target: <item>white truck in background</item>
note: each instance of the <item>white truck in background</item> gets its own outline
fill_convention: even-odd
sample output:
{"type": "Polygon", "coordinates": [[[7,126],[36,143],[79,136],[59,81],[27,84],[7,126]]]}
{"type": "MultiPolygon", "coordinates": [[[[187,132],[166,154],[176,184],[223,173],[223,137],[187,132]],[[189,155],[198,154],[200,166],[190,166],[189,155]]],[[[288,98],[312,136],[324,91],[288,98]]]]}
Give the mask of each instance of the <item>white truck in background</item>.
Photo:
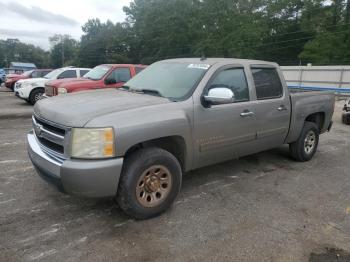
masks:
{"type": "Polygon", "coordinates": [[[79,78],[82,77],[92,69],[88,68],[83,68],[67,67],[57,69],[44,76],[43,78],[36,78],[26,79],[18,81],[15,85],[14,91],[16,96],[27,101],[28,102],[33,105],[39,100],[40,100],[42,96],[45,92],[45,84],[49,81],[59,79],[79,78]]]}

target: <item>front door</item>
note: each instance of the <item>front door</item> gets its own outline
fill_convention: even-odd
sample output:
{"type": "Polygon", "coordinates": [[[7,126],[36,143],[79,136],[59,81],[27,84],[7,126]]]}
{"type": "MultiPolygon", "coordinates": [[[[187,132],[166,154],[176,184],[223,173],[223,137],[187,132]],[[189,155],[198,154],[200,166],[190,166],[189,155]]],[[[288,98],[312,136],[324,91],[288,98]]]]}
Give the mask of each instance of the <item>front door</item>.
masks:
{"type": "Polygon", "coordinates": [[[122,68],[117,68],[112,71],[106,79],[106,87],[114,88],[118,88],[122,87],[125,83],[131,79],[131,74],[130,69],[125,67],[120,67],[122,68]],[[108,84],[108,80],[115,80],[112,84],[108,84]]]}
{"type": "Polygon", "coordinates": [[[204,105],[197,105],[194,111],[194,162],[195,168],[220,162],[237,157],[251,150],[256,138],[255,121],[255,108],[250,99],[250,90],[247,82],[244,67],[229,67],[225,66],[217,71],[209,82],[202,95],[206,95],[211,88],[222,87],[230,88],[235,95],[234,102],[229,104],[208,106],[204,105]]]}

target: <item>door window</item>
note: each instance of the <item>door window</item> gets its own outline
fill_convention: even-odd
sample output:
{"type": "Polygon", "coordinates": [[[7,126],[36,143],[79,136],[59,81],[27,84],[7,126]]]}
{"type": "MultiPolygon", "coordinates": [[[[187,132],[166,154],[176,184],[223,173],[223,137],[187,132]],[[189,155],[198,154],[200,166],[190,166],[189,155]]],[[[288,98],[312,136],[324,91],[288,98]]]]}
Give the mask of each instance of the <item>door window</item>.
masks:
{"type": "Polygon", "coordinates": [[[242,102],[249,101],[249,90],[244,70],[243,68],[230,68],[232,69],[227,69],[220,72],[219,73],[214,79],[211,84],[209,89],[215,88],[218,87],[225,87],[231,89],[233,92],[235,97],[234,102],[242,102]]]}
{"type": "Polygon", "coordinates": [[[252,71],[254,81],[258,100],[262,100],[269,99],[278,98],[282,97],[283,93],[283,88],[281,82],[281,81],[277,72],[276,69],[272,68],[253,68],[252,71]]]}
{"type": "Polygon", "coordinates": [[[80,70],[80,77],[82,77],[90,71],[91,70],[80,70]]]}
{"type": "Polygon", "coordinates": [[[37,78],[41,77],[40,74],[40,72],[38,71],[34,71],[31,73],[31,77],[33,78],[37,78]]]}
{"type": "Polygon", "coordinates": [[[117,68],[109,75],[108,79],[115,79],[117,83],[124,82],[126,82],[130,80],[131,78],[131,76],[129,68],[117,68]]]}
{"type": "Polygon", "coordinates": [[[56,78],[59,79],[71,78],[75,78],[77,77],[76,72],[76,70],[67,70],[63,72],[56,78]]]}
{"type": "Polygon", "coordinates": [[[139,73],[146,68],[143,67],[135,67],[135,71],[137,75],[139,73]]]}
{"type": "Polygon", "coordinates": [[[39,71],[39,73],[40,77],[44,77],[44,76],[52,71],[53,70],[42,70],[44,71],[39,71]]]}

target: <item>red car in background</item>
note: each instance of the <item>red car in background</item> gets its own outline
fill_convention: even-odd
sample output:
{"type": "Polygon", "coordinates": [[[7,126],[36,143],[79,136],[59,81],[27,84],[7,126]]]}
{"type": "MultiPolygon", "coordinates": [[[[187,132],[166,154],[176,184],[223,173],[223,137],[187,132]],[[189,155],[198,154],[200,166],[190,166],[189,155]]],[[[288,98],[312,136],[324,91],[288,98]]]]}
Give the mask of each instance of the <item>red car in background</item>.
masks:
{"type": "Polygon", "coordinates": [[[27,71],[22,74],[9,74],[6,76],[5,85],[6,87],[11,89],[14,90],[15,83],[19,80],[23,79],[36,78],[40,78],[44,76],[53,70],[54,69],[35,69],[33,70],[27,71]]]}
{"type": "Polygon", "coordinates": [[[145,68],[146,68],[146,65],[120,64],[104,64],[95,67],[88,73],[82,78],[76,79],[54,80],[46,83],[45,90],[45,95],[48,97],[55,96],[61,94],[77,92],[87,90],[99,89],[104,88],[118,88],[122,86],[129,80],[145,68]]]}

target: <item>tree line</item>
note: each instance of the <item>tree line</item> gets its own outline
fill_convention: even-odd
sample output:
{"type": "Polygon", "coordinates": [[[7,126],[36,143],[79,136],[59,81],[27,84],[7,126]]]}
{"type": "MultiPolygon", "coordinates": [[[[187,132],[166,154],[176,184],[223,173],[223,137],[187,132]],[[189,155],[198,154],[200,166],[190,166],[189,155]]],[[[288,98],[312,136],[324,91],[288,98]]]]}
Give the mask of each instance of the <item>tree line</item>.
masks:
{"type": "Polygon", "coordinates": [[[51,48],[49,52],[37,47],[22,43],[17,40],[0,40],[0,62],[16,60],[35,62],[39,67],[59,67],[63,65],[73,65],[91,67],[104,63],[139,63],[148,64],[162,59],[180,57],[230,57],[267,60],[274,61],[284,65],[294,65],[310,63],[317,65],[350,64],[350,0],[192,0],[135,0],[123,9],[127,17],[122,23],[102,22],[98,18],[89,20],[82,27],[83,34],[79,42],[68,35],[56,35],[50,38],[51,48]]]}

